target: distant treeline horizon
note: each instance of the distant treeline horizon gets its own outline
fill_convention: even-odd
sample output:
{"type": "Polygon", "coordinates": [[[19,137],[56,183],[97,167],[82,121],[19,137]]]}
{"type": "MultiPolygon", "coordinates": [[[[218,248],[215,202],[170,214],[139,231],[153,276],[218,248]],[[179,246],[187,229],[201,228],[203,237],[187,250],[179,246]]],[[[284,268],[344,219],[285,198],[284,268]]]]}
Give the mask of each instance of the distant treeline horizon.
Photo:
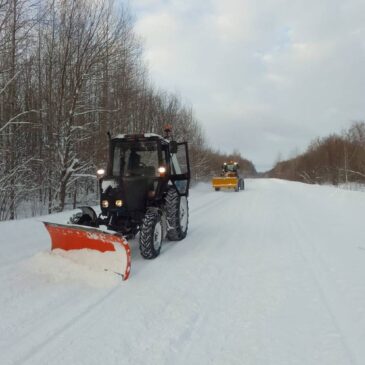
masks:
{"type": "Polygon", "coordinates": [[[318,184],[329,183],[335,185],[352,182],[365,183],[365,122],[354,122],[351,127],[339,134],[332,134],[326,137],[316,139],[312,141],[305,152],[293,158],[283,161],[278,161],[272,169],[264,174],[265,176],[313,184],[320,183],[318,184]]]}

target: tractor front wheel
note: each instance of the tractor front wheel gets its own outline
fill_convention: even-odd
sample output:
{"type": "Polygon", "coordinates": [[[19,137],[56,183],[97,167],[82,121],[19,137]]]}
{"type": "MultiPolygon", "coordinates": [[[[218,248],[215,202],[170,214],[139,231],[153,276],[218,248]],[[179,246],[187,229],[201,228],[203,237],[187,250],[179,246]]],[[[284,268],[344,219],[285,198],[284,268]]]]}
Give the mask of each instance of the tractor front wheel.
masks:
{"type": "Polygon", "coordinates": [[[157,257],[160,253],[162,243],[163,233],[162,228],[161,217],[159,213],[156,209],[149,209],[146,213],[142,223],[140,231],[139,244],[140,252],[142,257],[146,259],[152,259],[157,257]]]}

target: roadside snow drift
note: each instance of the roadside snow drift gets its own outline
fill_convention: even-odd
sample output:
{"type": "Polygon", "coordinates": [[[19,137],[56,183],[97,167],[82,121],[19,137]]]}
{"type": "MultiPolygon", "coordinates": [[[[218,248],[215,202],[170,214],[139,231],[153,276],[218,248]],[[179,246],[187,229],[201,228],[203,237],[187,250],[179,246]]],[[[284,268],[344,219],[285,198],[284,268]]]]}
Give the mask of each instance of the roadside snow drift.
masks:
{"type": "MultiPolygon", "coordinates": [[[[192,189],[190,200],[190,224],[187,238],[180,242],[165,242],[159,257],[154,260],[143,260],[139,254],[137,240],[130,242],[132,250],[132,271],[128,281],[123,282],[118,275],[104,270],[97,252],[83,252],[67,255],[62,252],[50,252],[50,239],[39,218],[0,223],[0,314],[0,364],[208,364],[230,364],[291,365],[296,364],[361,365],[365,363],[365,234],[364,223],[365,193],[275,180],[246,180],[246,190],[238,193],[230,191],[214,192],[208,184],[201,184],[192,189]]],[[[65,224],[71,212],[41,218],[65,224]]]]}

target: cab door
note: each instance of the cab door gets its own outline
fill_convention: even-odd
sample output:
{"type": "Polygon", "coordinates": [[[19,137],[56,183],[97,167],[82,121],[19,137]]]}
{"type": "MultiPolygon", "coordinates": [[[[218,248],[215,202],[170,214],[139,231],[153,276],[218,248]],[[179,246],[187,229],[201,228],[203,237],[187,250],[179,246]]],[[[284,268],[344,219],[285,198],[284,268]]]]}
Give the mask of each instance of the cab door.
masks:
{"type": "Polygon", "coordinates": [[[170,176],[171,181],[176,188],[180,196],[187,196],[189,192],[190,180],[190,166],[188,150],[188,146],[187,142],[181,142],[177,144],[177,149],[176,153],[171,153],[170,157],[171,163],[171,178],[170,176]]]}

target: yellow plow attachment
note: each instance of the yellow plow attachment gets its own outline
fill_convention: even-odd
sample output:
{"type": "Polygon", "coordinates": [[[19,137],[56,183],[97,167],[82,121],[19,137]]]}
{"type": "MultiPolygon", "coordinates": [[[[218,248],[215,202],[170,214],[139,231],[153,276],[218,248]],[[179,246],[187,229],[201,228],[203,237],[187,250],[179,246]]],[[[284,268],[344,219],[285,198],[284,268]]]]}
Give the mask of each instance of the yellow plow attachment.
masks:
{"type": "Polygon", "coordinates": [[[236,189],[238,186],[238,178],[236,177],[214,177],[212,180],[212,185],[216,190],[222,188],[229,188],[236,189]]]}

